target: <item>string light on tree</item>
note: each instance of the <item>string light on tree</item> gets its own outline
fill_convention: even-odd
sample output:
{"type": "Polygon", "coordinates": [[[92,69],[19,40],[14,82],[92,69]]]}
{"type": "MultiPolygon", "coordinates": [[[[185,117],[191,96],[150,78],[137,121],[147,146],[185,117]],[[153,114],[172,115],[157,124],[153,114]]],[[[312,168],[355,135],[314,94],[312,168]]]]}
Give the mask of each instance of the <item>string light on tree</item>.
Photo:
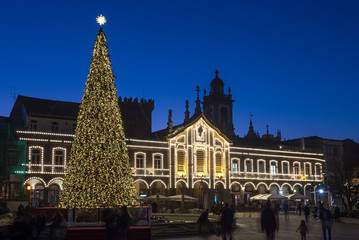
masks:
{"type": "Polygon", "coordinates": [[[105,24],[107,21],[105,17],[101,14],[101,15],[96,18],[96,22],[101,26],[105,24]]]}
{"type": "MultiPolygon", "coordinates": [[[[107,41],[102,28],[100,28],[97,35],[89,72],[81,104],[80,104],[75,133],[70,155],[70,160],[66,172],[59,203],[59,207],[80,208],[113,207],[117,207],[125,205],[138,205],[138,198],[129,162],[128,150],[126,145],[124,132],[118,100],[116,95],[117,91],[114,82],[114,77],[108,52],[107,41]]],[[[101,26],[107,21],[101,14],[96,20],[101,26]]]]}

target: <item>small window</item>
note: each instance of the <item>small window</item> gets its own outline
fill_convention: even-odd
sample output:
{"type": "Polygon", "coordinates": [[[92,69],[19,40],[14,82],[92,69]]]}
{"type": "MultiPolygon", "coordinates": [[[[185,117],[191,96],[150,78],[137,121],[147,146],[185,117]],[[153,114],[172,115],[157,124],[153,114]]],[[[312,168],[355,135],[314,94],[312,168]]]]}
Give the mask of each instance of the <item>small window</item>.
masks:
{"type": "Polygon", "coordinates": [[[142,154],[137,154],[136,157],[136,168],[144,168],[144,155],[142,154]]]}
{"type": "Polygon", "coordinates": [[[34,164],[40,164],[41,150],[39,149],[32,149],[31,154],[31,163],[34,164]]]}
{"type": "Polygon", "coordinates": [[[307,164],[305,166],[305,174],[308,176],[310,176],[310,166],[311,165],[307,164]]]}
{"type": "Polygon", "coordinates": [[[205,172],[205,168],[204,163],[205,165],[204,154],[205,156],[204,151],[201,150],[197,150],[196,154],[197,156],[197,166],[196,166],[198,174],[199,173],[203,173],[205,172]]]}
{"type": "Polygon", "coordinates": [[[283,163],[283,174],[288,174],[288,163],[284,162],[286,163],[283,163]]]}
{"type": "Polygon", "coordinates": [[[238,164],[238,160],[233,160],[232,165],[232,172],[238,172],[239,171],[238,164]]]}
{"type": "Polygon", "coordinates": [[[63,165],[64,163],[64,151],[60,150],[56,150],[55,152],[54,161],[55,159],[54,164],[57,165],[63,165]]]}
{"type": "Polygon", "coordinates": [[[51,125],[51,132],[56,133],[58,132],[59,128],[59,123],[57,122],[52,122],[51,125]]]}
{"type": "Polygon", "coordinates": [[[37,120],[31,120],[30,123],[30,130],[35,131],[37,130],[37,120]]]}
{"type": "Polygon", "coordinates": [[[222,158],[221,154],[217,153],[215,156],[216,160],[216,173],[221,173],[222,171],[222,158]]]}
{"type": "Polygon", "coordinates": [[[317,176],[321,175],[321,166],[320,165],[316,165],[316,175],[319,175],[317,176]]]}
{"type": "Polygon", "coordinates": [[[249,160],[247,160],[246,163],[245,167],[246,165],[246,172],[252,172],[251,165],[251,161],[249,160]]]}
{"type": "Polygon", "coordinates": [[[154,158],[154,168],[157,169],[161,169],[161,156],[159,155],[155,155],[154,158]]]}
{"type": "Polygon", "coordinates": [[[298,164],[294,164],[294,173],[295,175],[299,175],[299,165],[298,164]]]}
{"type": "Polygon", "coordinates": [[[258,169],[259,167],[258,172],[260,173],[264,173],[265,172],[264,169],[264,162],[262,161],[261,160],[258,164],[258,169]]]}
{"type": "Polygon", "coordinates": [[[276,165],[273,161],[271,164],[271,174],[276,174],[277,173],[276,169],[276,165]]]}
{"type": "Polygon", "coordinates": [[[177,154],[177,171],[182,172],[186,171],[185,170],[185,155],[184,151],[178,151],[177,154]]]}

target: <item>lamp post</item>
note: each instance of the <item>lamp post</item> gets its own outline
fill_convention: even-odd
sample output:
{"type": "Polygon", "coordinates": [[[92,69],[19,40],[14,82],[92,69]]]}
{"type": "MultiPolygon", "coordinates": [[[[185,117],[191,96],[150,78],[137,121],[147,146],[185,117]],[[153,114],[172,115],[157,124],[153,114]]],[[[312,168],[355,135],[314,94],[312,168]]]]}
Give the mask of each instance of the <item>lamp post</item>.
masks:
{"type": "Polygon", "coordinates": [[[27,189],[29,192],[29,206],[31,206],[31,186],[29,185],[28,184],[27,189]]]}

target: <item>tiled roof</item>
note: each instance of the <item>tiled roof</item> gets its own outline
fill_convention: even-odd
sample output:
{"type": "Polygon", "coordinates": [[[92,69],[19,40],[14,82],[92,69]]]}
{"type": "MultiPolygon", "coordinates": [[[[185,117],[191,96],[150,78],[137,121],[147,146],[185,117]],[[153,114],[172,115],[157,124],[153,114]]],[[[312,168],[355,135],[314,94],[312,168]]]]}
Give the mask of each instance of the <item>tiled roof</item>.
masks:
{"type": "Polygon", "coordinates": [[[19,95],[18,97],[21,102],[24,106],[28,114],[31,115],[41,116],[48,117],[54,117],[71,118],[76,119],[78,112],[80,103],[51,100],[28,97],[19,95]]]}

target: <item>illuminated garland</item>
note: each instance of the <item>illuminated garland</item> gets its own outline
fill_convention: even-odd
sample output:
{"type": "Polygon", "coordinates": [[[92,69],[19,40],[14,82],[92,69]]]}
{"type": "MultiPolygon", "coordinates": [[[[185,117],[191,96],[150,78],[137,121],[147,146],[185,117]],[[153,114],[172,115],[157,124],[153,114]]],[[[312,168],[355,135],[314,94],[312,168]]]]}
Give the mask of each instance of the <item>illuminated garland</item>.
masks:
{"type": "Polygon", "coordinates": [[[138,198],[130,166],[128,153],[118,101],[116,95],[117,91],[114,82],[114,76],[111,67],[111,63],[108,52],[105,35],[102,28],[99,29],[93,51],[93,55],[82,101],[80,105],[76,129],[70,155],[70,160],[67,168],[59,203],[59,207],[82,208],[107,207],[116,207],[124,205],[138,205],[138,198]]]}

